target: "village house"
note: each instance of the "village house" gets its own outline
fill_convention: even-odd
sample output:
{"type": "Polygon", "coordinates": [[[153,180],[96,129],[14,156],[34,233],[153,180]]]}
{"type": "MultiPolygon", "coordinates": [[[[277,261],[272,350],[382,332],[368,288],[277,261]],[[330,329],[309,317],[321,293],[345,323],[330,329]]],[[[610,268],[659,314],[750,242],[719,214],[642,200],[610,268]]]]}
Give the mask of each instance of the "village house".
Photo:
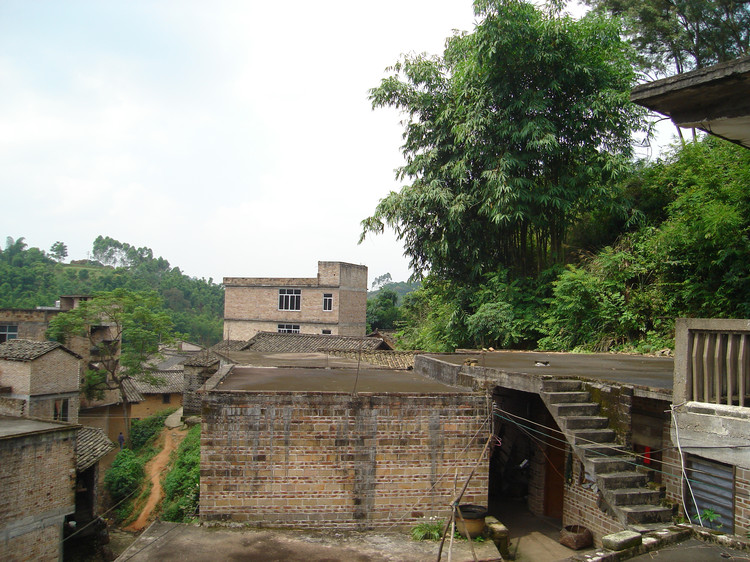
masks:
{"type": "Polygon", "coordinates": [[[49,420],[77,422],[79,409],[79,388],[81,376],[81,357],[57,342],[20,339],[12,339],[0,344],[0,413],[49,420]]]}
{"type": "Polygon", "coordinates": [[[62,560],[63,525],[65,518],[75,513],[76,467],[76,435],[80,426],[0,415],[0,486],[3,492],[0,498],[0,560],[62,560]]]}
{"type": "Polygon", "coordinates": [[[248,340],[259,332],[295,333],[364,336],[366,324],[367,267],[348,263],[319,261],[317,278],[249,278],[227,277],[223,282],[225,289],[224,340],[248,340]]]}

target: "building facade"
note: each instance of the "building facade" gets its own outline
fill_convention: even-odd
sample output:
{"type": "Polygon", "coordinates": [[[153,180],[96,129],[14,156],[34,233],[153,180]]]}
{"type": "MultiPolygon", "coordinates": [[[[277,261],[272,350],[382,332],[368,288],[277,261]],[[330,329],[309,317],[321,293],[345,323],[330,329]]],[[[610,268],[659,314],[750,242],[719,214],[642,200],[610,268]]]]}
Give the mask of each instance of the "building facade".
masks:
{"type": "Polygon", "coordinates": [[[21,416],[49,420],[77,423],[80,402],[79,388],[81,373],[81,357],[57,342],[14,339],[0,344],[0,414],[21,416]]]}
{"type": "Polygon", "coordinates": [[[224,340],[248,340],[259,332],[267,332],[364,336],[366,325],[367,267],[343,262],[327,262],[320,261],[316,278],[224,278],[225,293],[224,340]]]}

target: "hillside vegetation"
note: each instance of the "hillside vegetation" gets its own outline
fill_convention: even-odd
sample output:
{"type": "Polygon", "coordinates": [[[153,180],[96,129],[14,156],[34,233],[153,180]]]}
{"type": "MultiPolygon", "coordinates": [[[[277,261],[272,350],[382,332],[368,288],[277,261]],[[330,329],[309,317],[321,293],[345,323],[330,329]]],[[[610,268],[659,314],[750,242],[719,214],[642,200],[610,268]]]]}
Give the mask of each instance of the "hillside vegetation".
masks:
{"type": "Polygon", "coordinates": [[[94,242],[92,255],[95,259],[63,263],[66,252],[63,243],[57,242],[49,252],[33,247],[28,247],[23,238],[7,238],[5,249],[0,251],[0,308],[34,308],[38,306],[52,306],[61,295],[90,294],[122,288],[134,291],[155,290],[161,297],[173,320],[175,330],[192,342],[210,345],[220,340],[222,336],[224,291],[222,286],[212,281],[187,276],[162,257],[155,258],[149,248],[136,248],[108,237],[99,236],[94,242]]]}

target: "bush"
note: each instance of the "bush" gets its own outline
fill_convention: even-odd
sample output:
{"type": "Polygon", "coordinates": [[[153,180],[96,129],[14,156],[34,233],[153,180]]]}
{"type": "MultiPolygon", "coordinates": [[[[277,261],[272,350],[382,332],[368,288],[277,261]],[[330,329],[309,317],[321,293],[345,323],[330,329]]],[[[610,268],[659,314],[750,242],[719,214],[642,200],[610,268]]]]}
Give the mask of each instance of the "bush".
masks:
{"type": "Polygon", "coordinates": [[[179,522],[185,522],[190,520],[196,512],[199,498],[200,452],[200,425],[192,427],[177,450],[177,457],[174,467],[167,475],[163,484],[165,496],[161,518],[166,521],[179,522]]]}
{"type": "Polygon", "coordinates": [[[136,420],[132,421],[130,431],[130,444],[131,448],[137,451],[141,448],[155,436],[159,434],[164,427],[165,419],[176,410],[172,408],[157,413],[141,420],[136,420]]]}
{"type": "Polygon", "coordinates": [[[128,449],[123,449],[116,456],[113,463],[107,472],[104,481],[105,487],[115,502],[120,502],[136,491],[141,484],[145,475],[144,470],[143,461],[137,457],[133,451],[128,449]]]}

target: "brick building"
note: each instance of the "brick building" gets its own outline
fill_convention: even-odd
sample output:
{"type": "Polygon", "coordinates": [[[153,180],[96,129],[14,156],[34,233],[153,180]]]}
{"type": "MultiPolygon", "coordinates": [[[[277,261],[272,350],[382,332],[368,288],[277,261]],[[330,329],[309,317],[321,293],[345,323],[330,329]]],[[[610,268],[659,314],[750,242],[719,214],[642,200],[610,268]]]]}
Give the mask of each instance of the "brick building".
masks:
{"type": "Polygon", "coordinates": [[[79,402],[79,388],[81,373],[81,357],[58,343],[49,341],[35,341],[23,339],[12,339],[0,344],[0,413],[49,420],[78,422],[79,402]]]}
{"type": "Polygon", "coordinates": [[[359,370],[355,367],[322,369],[317,368],[239,367],[220,371],[209,380],[203,393],[202,412],[200,517],[205,521],[237,521],[256,525],[301,528],[333,528],[361,530],[396,526],[407,528],[429,516],[447,517],[455,493],[476,466],[476,471],[461,502],[486,504],[487,464],[483,448],[489,436],[487,401],[483,393],[472,392],[430,380],[407,371],[359,370]]]}
{"type": "Polygon", "coordinates": [[[262,331],[271,332],[364,336],[366,324],[367,270],[365,266],[339,262],[329,262],[319,261],[317,278],[224,278],[225,295],[224,340],[247,340],[262,331]]]}
{"type": "Polygon", "coordinates": [[[43,561],[56,561],[62,559],[63,522],[66,516],[75,512],[76,466],[76,434],[79,428],[73,425],[10,417],[0,415],[0,487],[4,491],[0,496],[0,559],[10,561],[38,560],[43,561]]]}

